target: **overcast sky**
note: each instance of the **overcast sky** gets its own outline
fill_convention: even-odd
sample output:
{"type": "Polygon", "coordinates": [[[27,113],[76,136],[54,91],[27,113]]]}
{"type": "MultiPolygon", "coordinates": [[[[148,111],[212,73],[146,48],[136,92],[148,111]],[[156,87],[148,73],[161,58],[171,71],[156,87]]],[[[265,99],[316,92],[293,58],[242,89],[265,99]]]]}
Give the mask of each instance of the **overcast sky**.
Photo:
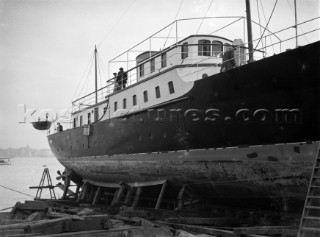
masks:
{"type": "MultiPolygon", "coordinates": [[[[166,25],[175,20],[176,14],[178,19],[193,17],[204,17],[207,11],[207,16],[245,16],[245,0],[105,0],[0,0],[0,135],[0,148],[17,147],[28,145],[35,148],[48,148],[46,133],[34,130],[30,123],[19,124],[18,104],[26,104],[27,109],[51,109],[58,112],[62,109],[70,108],[71,102],[83,86],[83,75],[94,50],[94,45],[98,45],[99,54],[106,69],[108,61],[166,25]]],[[[269,29],[275,30],[294,24],[293,5],[293,0],[279,0],[274,15],[269,24],[269,29]]],[[[319,16],[319,0],[297,0],[299,22],[319,16]]],[[[270,16],[275,0],[261,0],[263,5],[266,18],[270,16]]],[[[251,0],[252,18],[258,22],[257,1],[251,0]]],[[[302,44],[314,41],[314,36],[303,40],[302,44]]],[[[261,23],[266,24],[262,14],[260,9],[261,23]]],[[[231,38],[242,38],[242,34],[231,36],[231,38]]],[[[255,34],[259,33],[259,29],[254,28],[255,34]]],[[[298,31],[307,31],[305,28],[298,31]]],[[[88,92],[93,91],[90,87],[88,92]]]]}

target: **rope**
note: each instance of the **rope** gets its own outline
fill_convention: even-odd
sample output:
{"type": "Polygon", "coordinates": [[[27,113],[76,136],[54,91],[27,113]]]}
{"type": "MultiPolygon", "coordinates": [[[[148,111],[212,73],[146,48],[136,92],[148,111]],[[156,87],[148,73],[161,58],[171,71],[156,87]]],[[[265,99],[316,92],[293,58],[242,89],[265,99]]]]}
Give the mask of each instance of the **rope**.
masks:
{"type": "Polygon", "coordinates": [[[6,208],[3,209],[0,209],[0,212],[6,210],[14,208],[14,206],[6,208]]]}
{"type": "Polygon", "coordinates": [[[80,81],[77,86],[77,88],[74,92],[73,96],[72,97],[74,101],[74,98],[79,88],[79,87],[82,83],[82,81],[84,77],[85,73],[87,70],[91,62],[92,58],[88,61],[88,63],[81,77],[80,81]]]}
{"type": "Polygon", "coordinates": [[[106,35],[105,35],[97,46],[97,48],[99,48],[103,41],[107,38],[108,38],[111,33],[119,23],[120,23],[122,19],[126,14],[132,6],[135,1],[136,0],[132,0],[131,3],[123,13],[118,19],[116,22],[106,35]]]}
{"type": "Polygon", "coordinates": [[[93,64],[94,59],[94,55],[93,55],[90,67],[88,72],[87,75],[85,83],[80,93],[80,96],[82,92],[85,87],[85,90],[84,95],[85,95],[87,94],[88,86],[90,80],[89,79],[89,75],[91,71],[93,64]]]}
{"type": "MultiPolygon", "coordinates": [[[[262,35],[261,22],[260,17],[259,4],[259,0],[256,0],[257,5],[258,19],[259,23],[260,35],[262,35]]],[[[262,49],[264,45],[263,42],[262,40],[262,42],[262,49]]]]}
{"type": "Polygon", "coordinates": [[[278,0],[276,0],[276,1],[273,8],[269,18],[266,26],[263,32],[263,33],[260,38],[254,50],[256,50],[256,49],[260,42],[266,30],[267,27],[268,29],[268,26],[272,17],[273,14],[276,6],[278,2],[278,0]]]}
{"type": "Polygon", "coordinates": [[[202,20],[195,35],[197,35],[204,21],[209,10],[210,9],[213,2],[213,0],[211,0],[209,7],[208,7],[206,12],[203,18],[202,19],[202,20]]]}
{"type": "Polygon", "coordinates": [[[10,190],[14,192],[22,194],[33,198],[34,197],[30,195],[16,190],[12,189],[2,185],[0,185],[0,187],[2,187],[6,189],[10,190]]]}
{"type": "Polygon", "coordinates": [[[217,30],[214,31],[210,33],[210,35],[215,33],[233,24],[243,19],[244,18],[240,18],[222,27],[217,30]]]}
{"type": "MultiPolygon", "coordinates": [[[[181,0],[179,7],[173,22],[177,21],[176,20],[182,5],[183,1],[184,0],[181,0]]],[[[167,37],[165,42],[163,46],[164,49],[167,42],[169,37],[174,24],[172,24],[167,37]]]]}
{"type": "MultiPolygon", "coordinates": [[[[262,1],[260,0],[260,3],[262,10],[265,22],[267,22],[264,9],[262,3],[262,1]]],[[[273,45],[273,43],[272,38],[270,35],[269,38],[271,42],[271,44],[273,45]]],[[[275,51],[273,46],[272,46],[272,47],[273,51],[274,53],[275,51]]],[[[266,27],[265,28],[266,30],[266,27]]]]}
{"type": "MultiPolygon", "coordinates": [[[[78,84],[77,89],[76,89],[72,98],[73,98],[74,101],[75,97],[75,96],[78,91],[80,86],[82,83],[83,79],[86,78],[86,80],[88,80],[88,75],[91,70],[92,65],[94,56],[94,54],[92,54],[91,58],[88,63],[85,70],[84,71],[81,77],[81,79],[79,83],[78,84]],[[87,76],[85,77],[84,78],[84,76],[86,72],[87,72],[87,76]],[[87,71],[88,70],[88,73],[87,71]]],[[[78,95],[79,95],[79,98],[83,90],[85,85],[86,85],[87,81],[86,81],[85,80],[82,88],[78,95]]]]}
{"type": "MultiPolygon", "coordinates": [[[[103,63],[101,68],[105,78],[108,79],[107,73],[106,73],[103,65],[103,63]]],[[[98,53],[98,58],[100,62],[103,62],[103,60],[101,59],[99,54],[98,53]]]]}

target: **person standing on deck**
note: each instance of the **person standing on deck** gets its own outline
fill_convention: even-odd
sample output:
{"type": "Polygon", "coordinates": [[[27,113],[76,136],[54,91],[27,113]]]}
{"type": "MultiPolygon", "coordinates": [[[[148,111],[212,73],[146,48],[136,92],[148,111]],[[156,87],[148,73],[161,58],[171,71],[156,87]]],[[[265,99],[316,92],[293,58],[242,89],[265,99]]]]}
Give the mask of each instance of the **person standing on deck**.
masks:
{"type": "Polygon", "coordinates": [[[122,67],[120,68],[119,69],[119,73],[118,71],[117,78],[118,90],[120,90],[126,87],[127,79],[127,73],[124,72],[122,67]]]}

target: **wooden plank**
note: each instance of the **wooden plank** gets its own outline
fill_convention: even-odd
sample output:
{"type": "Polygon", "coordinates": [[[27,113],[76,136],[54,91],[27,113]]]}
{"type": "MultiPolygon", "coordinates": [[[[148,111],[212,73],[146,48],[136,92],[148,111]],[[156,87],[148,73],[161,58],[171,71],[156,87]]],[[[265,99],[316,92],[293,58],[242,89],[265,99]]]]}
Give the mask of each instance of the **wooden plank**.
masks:
{"type": "Polygon", "coordinates": [[[60,218],[52,220],[47,220],[40,222],[27,225],[26,232],[29,233],[34,233],[53,234],[65,232],[73,232],[89,230],[100,230],[105,229],[112,228],[112,224],[110,220],[110,215],[100,215],[84,216],[79,219],[71,215],[60,218]]]}
{"type": "Polygon", "coordinates": [[[157,223],[169,226],[175,229],[181,229],[186,231],[199,233],[213,235],[217,235],[223,237],[235,237],[234,232],[231,230],[223,230],[221,229],[204,227],[193,225],[176,224],[160,221],[155,222],[157,223]]]}
{"type": "Polygon", "coordinates": [[[296,235],[298,231],[298,227],[296,226],[262,226],[260,227],[247,227],[235,228],[233,229],[235,234],[242,235],[256,234],[257,235],[273,235],[277,234],[286,235],[296,235]]]}
{"type": "Polygon", "coordinates": [[[55,234],[51,234],[50,237],[78,237],[76,236],[83,237],[124,237],[131,236],[133,235],[127,234],[134,230],[141,229],[141,227],[121,227],[117,228],[113,228],[109,230],[94,230],[86,231],[72,232],[55,234]]]}
{"type": "MultiPolygon", "coordinates": [[[[64,185],[60,183],[59,183],[55,186],[61,189],[63,191],[65,191],[65,185],[64,185]]],[[[67,190],[67,194],[70,195],[74,195],[75,193],[73,191],[68,188],[67,190]]],[[[69,187],[71,186],[73,185],[69,185],[69,187]]]]}
{"type": "Polygon", "coordinates": [[[66,225],[73,220],[72,219],[71,217],[62,217],[64,218],[60,218],[52,220],[40,221],[36,223],[30,224],[29,224],[25,230],[26,230],[26,233],[38,233],[49,234],[60,233],[66,231],[66,225]]]}
{"type": "Polygon", "coordinates": [[[24,237],[39,236],[43,236],[43,234],[39,233],[28,233],[26,234],[14,234],[9,236],[12,237],[24,237]]]}
{"type": "Polygon", "coordinates": [[[13,235],[22,234],[26,233],[25,232],[24,229],[9,229],[5,230],[1,230],[0,233],[0,237],[5,237],[13,235]]]}
{"type": "Polygon", "coordinates": [[[2,230],[17,229],[21,229],[28,228],[26,227],[30,224],[41,222],[42,221],[27,221],[25,222],[13,224],[3,225],[0,226],[0,233],[2,230]]]}
{"type": "Polygon", "coordinates": [[[242,221],[237,218],[230,218],[226,217],[218,218],[205,218],[191,217],[189,218],[166,218],[165,221],[169,223],[185,224],[194,225],[205,225],[230,226],[234,224],[242,223],[240,222],[242,221]]]}

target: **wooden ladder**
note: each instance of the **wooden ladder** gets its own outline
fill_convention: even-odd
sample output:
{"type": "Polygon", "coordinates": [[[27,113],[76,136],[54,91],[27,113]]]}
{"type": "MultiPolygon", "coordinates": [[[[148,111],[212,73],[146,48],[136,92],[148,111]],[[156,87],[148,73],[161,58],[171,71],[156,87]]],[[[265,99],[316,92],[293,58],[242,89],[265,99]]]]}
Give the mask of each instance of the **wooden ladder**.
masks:
{"type": "Polygon", "coordinates": [[[317,154],[309,184],[308,190],[302,215],[298,232],[298,237],[307,237],[320,236],[320,166],[319,147],[317,153],[317,154]]]}
{"type": "MultiPolygon", "coordinates": [[[[52,184],[51,175],[50,177],[49,169],[47,168],[45,168],[42,175],[37,191],[35,199],[39,199],[41,198],[42,190],[48,188],[50,193],[50,198],[52,199],[56,199],[56,196],[54,190],[55,185],[54,187],[52,184]],[[46,177],[48,185],[45,186],[44,184],[46,177]]],[[[32,188],[31,186],[30,188],[32,188]]]]}

